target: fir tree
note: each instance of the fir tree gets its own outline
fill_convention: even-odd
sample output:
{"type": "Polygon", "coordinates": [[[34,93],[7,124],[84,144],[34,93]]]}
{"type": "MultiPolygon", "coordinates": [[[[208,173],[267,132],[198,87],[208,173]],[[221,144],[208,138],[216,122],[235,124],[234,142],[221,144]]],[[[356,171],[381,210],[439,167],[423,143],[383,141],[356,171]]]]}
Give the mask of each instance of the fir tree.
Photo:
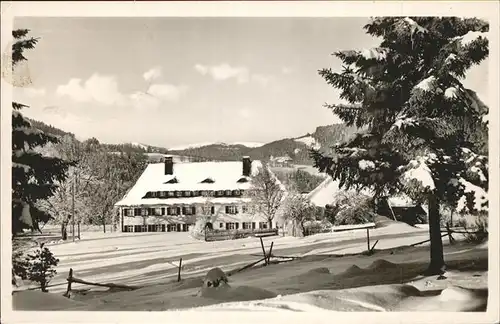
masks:
{"type": "MultiPolygon", "coordinates": [[[[32,127],[31,123],[21,114],[20,110],[29,107],[20,103],[13,102],[12,119],[12,235],[18,234],[24,229],[30,229],[39,230],[39,223],[45,223],[52,217],[35,206],[37,201],[51,196],[57,187],[57,182],[64,180],[70,163],[58,158],[47,157],[35,151],[34,148],[50,143],[57,143],[57,138],[32,127]]],[[[24,55],[24,51],[35,47],[38,40],[27,36],[29,30],[14,30],[12,34],[15,40],[12,49],[12,64],[14,73],[18,63],[27,59],[24,55]]]]}
{"type": "Polygon", "coordinates": [[[311,154],[318,169],[329,174],[345,188],[372,188],[375,198],[404,192],[416,201],[428,204],[431,245],[429,266],[426,274],[440,273],[445,267],[440,229],[439,205],[443,204],[468,214],[487,209],[488,168],[487,149],[487,108],[471,90],[465,88],[461,81],[470,67],[481,62],[488,56],[488,23],[478,19],[464,19],[449,17],[388,17],[372,19],[364,28],[368,34],[382,39],[379,47],[365,50],[351,50],[334,53],[345,65],[339,74],[329,69],[323,69],[318,72],[330,85],[341,90],[341,97],[347,104],[326,105],[348,125],[366,129],[352,139],[335,146],[335,156],[330,156],[313,149],[311,154]]]}

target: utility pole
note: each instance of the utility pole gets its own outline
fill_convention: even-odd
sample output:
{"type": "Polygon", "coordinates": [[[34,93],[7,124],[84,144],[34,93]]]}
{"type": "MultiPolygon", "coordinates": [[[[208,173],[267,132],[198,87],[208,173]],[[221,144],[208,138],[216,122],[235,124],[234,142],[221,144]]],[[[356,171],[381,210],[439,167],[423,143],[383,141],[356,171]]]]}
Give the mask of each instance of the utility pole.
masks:
{"type": "Polygon", "coordinates": [[[73,243],[75,240],[75,186],[76,174],[74,173],[75,176],[73,177],[72,186],[72,227],[73,239],[73,243]]]}

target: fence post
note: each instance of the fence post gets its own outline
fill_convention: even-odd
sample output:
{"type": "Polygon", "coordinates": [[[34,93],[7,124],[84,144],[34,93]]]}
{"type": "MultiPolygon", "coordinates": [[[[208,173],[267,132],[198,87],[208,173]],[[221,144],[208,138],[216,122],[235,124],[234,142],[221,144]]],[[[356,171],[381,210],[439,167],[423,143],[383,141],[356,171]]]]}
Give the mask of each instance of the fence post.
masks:
{"type": "Polygon", "coordinates": [[[366,229],[367,235],[367,251],[370,252],[370,241],[369,232],[369,228],[366,229]]]}
{"type": "Polygon", "coordinates": [[[260,238],[261,247],[262,247],[263,254],[265,265],[267,265],[268,264],[267,257],[264,246],[263,242],[262,237],[258,237],[260,238]]]}
{"type": "Polygon", "coordinates": [[[271,259],[272,251],[274,242],[274,240],[271,244],[270,250],[268,256],[267,263],[270,263],[270,257],[271,259]]]}
{"type": "Polygon", "coordinates": [[[450,245],[453,245],[455,240],[454,239],[452,236],[452,232],[450,228],[450,224],[448,223],[447,222],[446,227],[447,233],[449,240],[450,245]]]}
{"type": "Polygon", "coordinates": [[[70,294],[72,282],[73,276],[73,270],[74,269],[70,268],[68,278],[67,277],[68,284],[66,293],[62,296],[69,298],[70,298],[70,294]]]}
{"type": "Polygon", "coordinates": [[[180,258],[178,270],[178,276],[177,281],[180,282],[181,280],[181,272],[182,262],[182,258],[180,258]]]}

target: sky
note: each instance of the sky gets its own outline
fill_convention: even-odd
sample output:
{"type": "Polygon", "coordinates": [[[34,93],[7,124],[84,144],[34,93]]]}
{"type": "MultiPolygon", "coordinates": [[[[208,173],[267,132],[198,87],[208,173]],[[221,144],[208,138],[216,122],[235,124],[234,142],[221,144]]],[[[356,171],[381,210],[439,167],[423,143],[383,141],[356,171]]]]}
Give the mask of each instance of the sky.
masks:
{"type": "MultiPolygon", "coordinates": [[[[26,54],[28,60],[26,66],[32,81],[32,86],[14,89],[14,100],[31,105],[22,112],[26,115],[71,132],[81,139],[95,137],[102,142],[113,143],[136,142],[166,147],[203,142],[268,142],[282,138],[297,137],[314,131],[317,126],[339,123],[339,119],[322,105],[339,101],[338,92],[327,84],[318,74],[318,69],[327,68],[340,71],[340,61],[331,55],[335,51],[349,49],[362,49],[377,46],[379,41],[366,34],[362,28],[368,22],[368,18],[76,18],[23,17],[14,19],[14,28],[30,28],[30,35],[39,38],[37,46],[26,54]]],[[[481,98],[487,103],[488,70],[486,61],[471,70],[465,84],[478,92],[481,98]]]]}

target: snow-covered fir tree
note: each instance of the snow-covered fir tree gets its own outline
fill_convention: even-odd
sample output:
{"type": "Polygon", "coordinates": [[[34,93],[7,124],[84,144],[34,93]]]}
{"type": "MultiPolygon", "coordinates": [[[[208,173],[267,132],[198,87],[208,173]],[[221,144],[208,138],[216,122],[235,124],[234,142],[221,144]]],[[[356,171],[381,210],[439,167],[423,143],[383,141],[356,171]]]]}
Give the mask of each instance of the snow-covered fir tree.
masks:
{"type": "Polygon", "coordinates": [[[428,204],[431,245],[430,262],[426,274],[440,273],[445,267],[440,229],[439,205],[444,204],[464,213],[487,212],[488,169],[487,144],[487,123],[488,109],[472,90],[465,88],[462,82],[469,68],[488,57],[488,23],[479,19],[465,19],[450,17],[387,17],[373,19],[364,28],[368,34],[381,39],[380,47],[362,50],[350,50],[334,53],[343,63],[343,70],[337,73],[329,69],[319,70],[320,75],[332,86],[339,89],[345,104],[326,105],[349,126],[353,125],[366,129],[351,140],[335,146],[335,156],[329,156],[317,150],[311,152],[317,168],[329,174],[347,188],[371,188],[377,197],[404,192],[416,201],[428,204]]]}
{"type": "MultiPolygon", "coordinates": [[[[51,196],[57,187],[57,183],[64,180],[70,163],[58,158],[48,157],[36,152],[34,148],[51,142],[56,143],[58,139],[35,128],[31,124],[22,114],[20,110],[28,106],[13,101],[12,120],[12,235],[18,234],[24,229],[39,229],[39,224],[47,221],[52,217],[35,205],[37,201],[51,196]]],[[[17,64],[25,60],[24,51],[35,47],[37,39],[28,36],[28,29],[13,30],[14,43],[12,47],[12,69],[15,74],[17,64]]]]}

